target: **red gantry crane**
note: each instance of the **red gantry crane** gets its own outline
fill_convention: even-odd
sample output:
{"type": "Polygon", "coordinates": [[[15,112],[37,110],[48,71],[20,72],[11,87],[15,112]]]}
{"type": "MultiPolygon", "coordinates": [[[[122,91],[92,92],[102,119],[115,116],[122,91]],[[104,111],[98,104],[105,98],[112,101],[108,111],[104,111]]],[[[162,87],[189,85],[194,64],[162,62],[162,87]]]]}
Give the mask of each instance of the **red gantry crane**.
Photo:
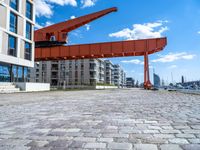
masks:
{"type": "Polygon", "coordinates": [[[35,31],[35,61],[59,60],[85,59],[89,58],[93,59],[94,58],[118,57],[135,56],[144,56],[144,89],[151,89],[152,85],[150,81],[149,70],[149,64],[148,55],[155,53],[164,49],[167,44],[167,38],[160,38],[150,39],[136,40],[122,41],[112,42],[98,43],[90,44],[70,45],[66,45],[68,41],[68,33],[88,23],[106,15],[112,12],[116,12],[118,8],[115,7],[107,9],[101,11],[70,20],[52,25],[35,31]]]}

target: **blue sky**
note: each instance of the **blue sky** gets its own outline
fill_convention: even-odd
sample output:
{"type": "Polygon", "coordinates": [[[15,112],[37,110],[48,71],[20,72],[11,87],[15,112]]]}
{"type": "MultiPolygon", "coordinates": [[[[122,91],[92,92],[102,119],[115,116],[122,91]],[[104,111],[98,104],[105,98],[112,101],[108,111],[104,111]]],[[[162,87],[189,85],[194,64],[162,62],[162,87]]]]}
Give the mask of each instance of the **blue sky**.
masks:
{"type": "MultiPolygon", "coordinates": [[[[44,26],[70,19],[72,17],[76,17],[80,16],[114,6],[118,8],[118,12],[110,14],[74,31],[69,34],[69,39],[71,44],[89,43],[113,41],[133,39],[152,38],[156,37],[167,36],[168,40],[168,46],[162,51],[150,56],[150,69],[152,73],[154,67],[156,73],[168,83],[172,82],[172,74],[174,81],[179,82],[182,75],[186,77],[186,80],[200,80],[200,16],[200,0],[121,0],[36,0],[36,9],[37,17],[36,21],[37,27],[44,26]]],[[[113,58],[111,59],[113,63],[119,63],[127,73],[127,76],[133,77],[141,82],[143,81],[143,57],[124,57],[122,58],[113,58]]]]}

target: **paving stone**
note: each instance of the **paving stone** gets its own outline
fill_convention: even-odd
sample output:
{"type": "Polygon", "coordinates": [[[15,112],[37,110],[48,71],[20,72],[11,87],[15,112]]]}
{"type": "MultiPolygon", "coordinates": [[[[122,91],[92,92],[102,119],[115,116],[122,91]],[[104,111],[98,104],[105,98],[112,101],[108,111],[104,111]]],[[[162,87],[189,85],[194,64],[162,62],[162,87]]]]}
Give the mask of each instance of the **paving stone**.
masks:
{"type": "Polygon", "coordinates": [[[109,143],[108,146],[109,149],[122,150],[131,150],[132,148],[132,144],[130,143],[118,143],[112,142],[114,143],[109,143]]]}
{"type": "Polygon", "coordinates": [[[185,150],[200,150],[200,144],[189,144],[191,145],[186,145],[180,146],[185,150]]]}
{"type": "Polygon", "coordinates": [[[93,133],[84,133],[84,136],[87,137],[93,137],[98,138],[102,135],[101,134],[93,133]]]}
{"type": "Polygon", "coordinates": [[[200,134],[196,134],[197,137],[200,138],[200,134]]]}
{"type": "Polygon", "coordinates": [[[67,148],[72,142],[72,141],[58,140],[56,141],[52,141],[50,142],[46,145],[44,146],[47,147],[60,148],[67,148]]]}
{"type": "Polygon", "coordinates": [[[193,134],[176,134],[176,137],[181,138],[195,138],[195,135],[193,134]]]}
{"type": "Polygon", "coordinates": [[[83,148],[86,143],[82,141],[74,141],[67,147],[74,149],[83,148]]]}
{"type": "Polygon", "coordinates": [[[200,130],[200,125],[192,125],[191,127],[192,129],[196,129],[200,130]]]}
{"type": "Polygon", "coordinates": [[[90,142],[95,142],[96,140],[96,138],[84,137],[76,137],[72,140],[77,141],[90,142]]]}
{"type": "Polygon", "coordinates": [[[129,129],[123,129],[119,130],[119,133],[122,134],[129,134],[138,133],[142,133],[142,131],[141,130],[129,129]]]}
{"type": "Polygon", "coordinates": [[[175,129],[171,126],[161,126],[162,129],[167,130],[172,130],[175,129]]]}
{"type": "Polygon", "coordinates": [[[161,130],[162,128],[159,126],[148,126],[149,129],[157,130],[161,130]]]}
{"type": "Polygon", "coordinates": [[[160,149],[163,150],[182,150],[182,149],[179,145],[171,144],[164,144],[160,146],[160,149]]]}
{"type": "Polygon", "coordinates": [[[32,147],[42,147],[48,144],[50,142],[46,141],[33,141],[29,143],[28,142],[27,146],[32,147]]]}
{"type": "Polygon", "coordinates": [[[189,144],[189,143],[186,139],[182,138],[176,138],[172,139],[169,139],[169,142],[175,144],[189,144]]]}
{"type": "Polygon", "coordinates": [[[76,128],[72,129],[74,128],[70,129],[66,129],[66,132],[74,132],[72,133],[76,132],[80,132],[81,129],[76,128]]]}
{"type": "Polygon", "coordinates": [[[43,134],[47,133],[53,129],[50,128],[46,129],[48,128],[44,129],[37,129],[33,131],[36,132],[43,133],[43,134]]]}
{"type": "Polygon", "coordinates": [[[103,134],[103,137],[112,138],[128,138],[130,136],[127,134],[103,134]]]}
{"type": "Polygon", "coordinates": [[[190,143],[195,144],[200,144],[200,138],[198,139],[188,139],[190,143]]]}
{"type": "Polygon", "coordinates": [[[185,133],[192,134],[200,134],[200,130],[195,130],[191,129],[189,130],[181,130],[185,133]]]}
{"type": "Polygon", "coordinates": [[[134,146],[133,150],[158,150],[157,146],[153,144],[134,144],[134,146]]]}
{"type": "Polygon", "coordinates": [[[106,148],[106,143],[86,143],[84,147],[84,148],[95,149],[102,149],[106,148]]]}
{"type": "Polygon", "coordinates": [[[157,121],[153,121],[145,120],[144,123],[151,124],[157,124],[157,121]]]}
{"type": "Polygon", "coordinates": [[[161,133],[170,134],[178,134],[182,132],[179,130],[160,130],[161,133]]]}
{"type": "Polygon", "coordinates": [[[178,125],[180,126],[174,126],[175,129],[190,129],[190,127],[188,126],[182,126],[178,125]]]}
{"type": "Polygon", "coordinates": [[[113,142],[113,138],[100,138],[96,140],[100,142],[104,142],[108,143],[113,142]]]}
{"type": "Polygon", "coordinates": [[[166,139],[175,138],[174,134],[153,134],[153,136],[157,138],[166,139]]]}
{"type": "Polygon", "coordinates": [[[155,134],[160,132],[157,130],[144,130],[143,133],[149,134],[150,133],[155,134]]]}
{"type": "Polygon", "coordinates": [[[199,149],[199,145],[200,134],[199,123],[200,119],[199,112],[199,95],[193,95],[177,93],[155,91],[148,91],[136,89],[114,89],[116,90],[73,91],[64,91],[32,93],[22,93],[6,95],[1,95],[0,102],[0,144],[4,150],[21,148],[20,150],[29,148],[32,150],[50,150],[54,149],[58,150],[63,149],[71,150],[96,149],[94,148],[84,148],[85,145],[91,143],[105,143],[107,147],[101,149],[108,149],[109,144],[116,143],[113,145],[124,144],[121,148],[134,149],[133,144],[138,144],[142,145],[149,144],[155,146],[160,150],[160,145],[170,144],[168,148],[173,145],[179,145],[190,150],[199,149]]]}
{"type": "Polygon", "coordinates": [[[113,130],[111,129],[117,130],[118,128],[118,126],[107,126],[106,129],[113,130]]]}

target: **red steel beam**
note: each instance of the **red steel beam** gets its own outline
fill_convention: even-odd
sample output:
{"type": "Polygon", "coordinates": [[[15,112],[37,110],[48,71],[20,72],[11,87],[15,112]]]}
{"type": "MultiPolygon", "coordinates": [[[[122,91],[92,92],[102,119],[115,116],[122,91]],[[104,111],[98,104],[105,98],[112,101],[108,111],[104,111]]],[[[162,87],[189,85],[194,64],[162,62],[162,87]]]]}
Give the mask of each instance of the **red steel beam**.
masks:
{"type": "Polygon", "coordinates": [[[83,16],[73,19],[59,23],[51,25],[35,31],[35,35],[34,40],[35,42],[48,41],[50,40],[46,38],[47,34],[51,34],[55,36],[57,41],[62,41],[66,39],[66,37],[65,36],[63,40],[63,35],[82,26],[93,21],[106,15],[110,13],[118,11],[116,7],[112,7],[104,10],[93,13],[83,16]]]}
{"type": "Polygon", "coordinates": [[[167,44],[167,39],[165,38],[157,38],[153,39],[135,40],[126,41],[112,42],[103,43],[87,44],[75,45],[63,46],[59,46],[43,48],[36,48],[35,51],[35,61],[54,60],[65,60],[76,59],[97,58],[120,57],[133,56],[143,56],[147,54],[151,54],[155,53],[164,49],[164,48],[167,44]]]}

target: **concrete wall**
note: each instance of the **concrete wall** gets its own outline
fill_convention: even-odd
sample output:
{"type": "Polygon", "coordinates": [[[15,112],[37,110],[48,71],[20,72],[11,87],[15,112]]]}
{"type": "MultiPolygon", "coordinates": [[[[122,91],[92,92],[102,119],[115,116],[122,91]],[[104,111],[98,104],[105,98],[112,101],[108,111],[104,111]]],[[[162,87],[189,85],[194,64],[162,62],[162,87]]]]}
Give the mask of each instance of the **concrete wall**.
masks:
{"type": "Polygon", "coordinates": [[[19,16],[18,19],[18,27],[17,25],[18,29],[16,30],[18,30],[18,34],[21,36],[25,35],[24,34],[24,27],[25,29],[24,24],[24,19],[23,18],[19,16]]]}
{"type": "Polygon", "coordinates": [[[1,54],[7,55],[8,46],[9,45],[4,43],[7,43],[8,39],[8,34],[4,32],[2,32],[2,47],[1,54]]]}
{"type": "Polygon", "coordinates": [[[7,12],[6,6],[5,8],[3,5],[0,5],[0,15],[1,13],[0,18],[1,21],[0,22],[0,27],[5,28],[6,28],[7,16],[6,18],[7,12]]]}
{"type": "Polygon", "coordinates": [[[21,40],[20,45],[20,50],[21,48],[20,54],[20,58],[24,59],[25,53],[25,48],[24,50],[25,45],[25,41],[21,40]]]}
{"type": "Polygon", "coordinates": [[[17,87],[21,89],[23,91],[29,92],[44,91],[50,91],[50,84],[46,83],[15,83],[17,87]]]}

